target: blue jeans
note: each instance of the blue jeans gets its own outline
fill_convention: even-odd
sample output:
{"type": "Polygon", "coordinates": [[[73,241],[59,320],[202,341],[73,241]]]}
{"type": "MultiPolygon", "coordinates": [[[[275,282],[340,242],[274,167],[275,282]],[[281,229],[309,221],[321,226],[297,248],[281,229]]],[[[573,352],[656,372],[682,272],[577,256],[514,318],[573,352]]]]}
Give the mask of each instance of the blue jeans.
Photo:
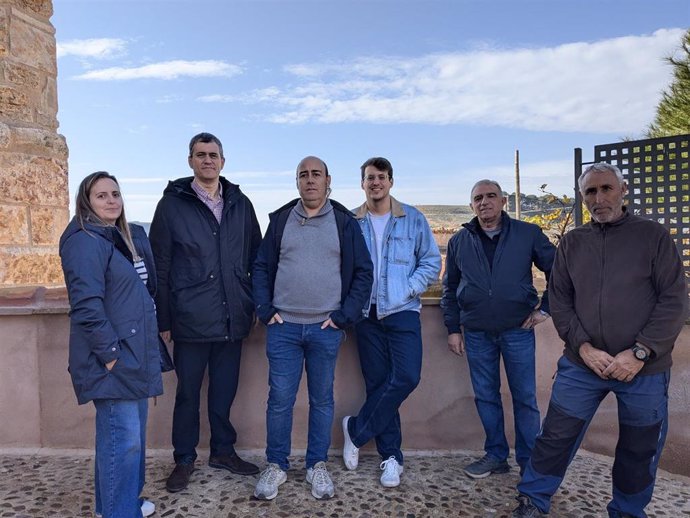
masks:
{"type": "Polygon", "coordinates": [[[146,425],[148,408],[148,399],[130,400],[109,400],[93,400],[96,411],[95,499],[96,503],[96,512],[102,514],[103,518],[127,518],[142,517],[140,496],[145,480],[146,425]]]}
{"type": "Polygon", "coordinates": [[[330,446],[334,409],[333,388],[336,360],[339,347],[345,332],[332,328],[320,329],[321,324],[298,324],[286,322],[268,325],[266,351],[269,363],[269,395],[267,407],[267,444],[266,453],[268,462],[277,464],[284,470],[289,469],[288,457],[291,450],[291,440],[293,409],[303,370],[306,367],[309,404],[309,418],[306,467],[311,468],[318,462],[327,460],[327,453],[330,446]]]}
{"type": "Polygon", "coordinates": [[[668,419],[668,388],[670,377],[669,371],[651,375],[636,376],[630,383],[613,380],[603,380],[587,368],[574,363],[563,356],[559,361],[548,410],[530,460],[518,488],[519,493],[529,496],[534,505],[544,512],[548,512],[551,498],[561,484],[567,468],[579,447],[586,430],[600,403],[610,391],[616,395],[618,405],[619,435],[612,472],[613,492],[611,501],[607,507],[609,516],[629,515],[638,518],[646,517],[644,509],[652,497],[659,458],[666,438],[668,419]]]}
{"type": "Polygon", "coordinates": [[[416,387],[420,381],[422,362],[422,343],[420,317],[417,311],[402,311],[378,320],[376,313],[376,306],[372,305],[368,318],[359,322],[356,327],[360,363],[366,387],[367,399],[357,415],[350,418],[348,425],[348,431],[355,446],[361,447],[374,437],[377,449],[383,460],[394,456],[399,464],[403,465],[401,424],[398,410],[402,403],[416,387]]]}
{"type": "Polygon", "coordinates": [[[514,328],[498,333],[490,333],[481,331],[465,330],[464,334],[467,357],[477,410],[485,432],[486,438],[484,447],[487,454],[501,461],[508,458],[509,448],[504,429],[504,416],[500,390],[500,359],[502,358],[513,402],[516,460],[522,471],[528,461],[539,429],[540,417],[536,397],[535,366],[535,337],[533,329],[514,328]]]}

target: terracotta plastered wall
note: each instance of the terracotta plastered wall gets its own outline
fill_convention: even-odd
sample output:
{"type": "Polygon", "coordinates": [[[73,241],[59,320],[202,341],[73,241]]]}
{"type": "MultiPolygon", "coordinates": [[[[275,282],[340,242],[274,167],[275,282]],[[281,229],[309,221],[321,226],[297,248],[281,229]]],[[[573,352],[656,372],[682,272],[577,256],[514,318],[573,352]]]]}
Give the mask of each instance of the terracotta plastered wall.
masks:
{"type": "Polygon", "coordinates": [[[63,283],[57,251],[58,239],[68,220],[68,203],[67,160],[68,152],[64,137],[57,133],[57,76],[55,30],[49,21],[52,11],[52,2],[48,0],[0,0],[0,289],[58,285],[63,283]]]}

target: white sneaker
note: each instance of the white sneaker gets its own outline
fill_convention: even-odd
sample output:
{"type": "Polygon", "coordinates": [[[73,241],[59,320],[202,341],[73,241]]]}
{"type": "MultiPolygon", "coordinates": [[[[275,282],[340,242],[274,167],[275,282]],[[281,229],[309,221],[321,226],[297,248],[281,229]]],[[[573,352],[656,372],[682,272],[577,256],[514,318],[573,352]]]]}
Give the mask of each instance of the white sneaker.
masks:
{"type": "Polygon", "coordinates": [[[394,456],[380,463],[380,469],[384,471],[380,478],[380,482],[383,487],[397,487],[400,483],[400,476],[403,472],[403,466],[399,464],[394,456]]]}
{"type": "Polygon", "coordinates": [[[348,431],[348,422],[351,416],[345,416],[342,421],[342,426],[344,438],[343,451],[343,459],[345,466],[349,470],[355,470],[358,465],[359,450],[352,441],[348,431]]]}
{"type": "MultiPolygon", "coordinates": [[[[143,500],[141,505],[141,509],[143,517],[149,517],[155,513],[155,504],[148,500],[143,500]]],[[[102,513],[95,513],[95,518],[102,518],[102,513]]]]}
{"type": "Polygon", "coordinates": [[[312,485],[311,494],[317,499],[328,499],[334,497],[334,485],[330,476],[327,470],[325,462],[322,461],[315,464],[313,468],[308,468],[306,477],[306,481],[312,485]]]}
{"type": "Polygon", "coordinates": [[[255,488],[254,494],[255,498],[262,500],[271,500],[277,496],[279,486],[287,480],[287,473],[281,469],[276,463],[270,463],[266,469],[262,472],[255,488]]]}
{"type": "Polygon", "coordinates": [[[148,500],[143,500],[142,504],[141,505],[141,509],[143,517],[148,517],[154,514],[156,509],[154,503],[148,500]]]}

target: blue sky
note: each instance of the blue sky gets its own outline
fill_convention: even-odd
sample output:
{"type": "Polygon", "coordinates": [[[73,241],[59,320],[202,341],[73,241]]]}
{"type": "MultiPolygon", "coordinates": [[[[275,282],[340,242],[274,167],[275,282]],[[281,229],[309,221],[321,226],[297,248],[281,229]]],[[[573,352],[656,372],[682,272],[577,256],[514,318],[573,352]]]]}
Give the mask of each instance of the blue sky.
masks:
{"type": "Polygon", "coordinates": [[[521,192],[537,194],[542,183],[557,194],[572,194],[573,148],[583,147],[585,160],[591,159],[594,145],[643,136],[661,93],[671,80],[671,69],[662,59],[677,49],[684,30],[690,26],[689,0],[523,0],[373,0],[228,0],[224,1],[150,0],[53,0],[58,51],[59,130],[68,141],[71,195],[85,174],[105,169],[119,178],[130,220],[149,221],[168,180],[192,174],[187,165],[188,140],[199,131],[210,131],[223,140],[226,162],[223,174],[250,196],[264,228],[270,211],[296,196],[294,170],[301,157],[312,154],[324,158],[332,173],[333,198],[353,207],[363,202],[358,166],[370,156],[385,156],[393,163],[395,182],[392,195],[411,204],[467,204],[472,183],[484,177],[496,179],[512,193],[514,149],[521,150],[521,192]]]}

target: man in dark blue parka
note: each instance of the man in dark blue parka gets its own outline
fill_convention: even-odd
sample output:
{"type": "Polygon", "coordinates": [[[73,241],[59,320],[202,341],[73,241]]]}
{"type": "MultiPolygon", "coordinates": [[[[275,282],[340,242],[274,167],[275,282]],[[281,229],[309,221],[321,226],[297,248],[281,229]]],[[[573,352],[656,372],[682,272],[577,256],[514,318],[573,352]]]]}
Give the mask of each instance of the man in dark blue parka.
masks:
{"type": "Polygon", "coordinates": [[[237,390],[242,340],[249,334],[253,320],[253,303],[251,289],[251,270],[261,239],[261,233],[252,204],[237,186],[219,175],[225,163],[221,142],[212,134],[202,133],[191,138],[188,162],[195,176],[170,181],[156,209],[150,231],[150,237],[157,268],[158,288],[156,299],[159,329],[164,340],[174,342],[174,359],[178,381],[173,419],[172,439],[176,466],[166,482],[167,491],[176,492],[186,488],[193,471],[199,437],[199,404],[201,385],[207,365],[209,370],[208,411],[211,432],[209,465],[243,475],[256,474],[258,467],[241,459],[235,452],[236,432],[229,420],[230,408],[237,390]]]}
{"type": "Polygon", "coordinates": [[[491,180],[481,180],[472,188],[470,205],[476,216],[451,238],[448,244],[446,270],[444,275],[442,305],[450,350],[459,356],[466,351],[477,410],[485,432],[485,456],[465,467],[465,474],[472,478],[482,478],[495,473],[505,473],[510,469],[507,460],[509,449],[504,430],[504,417],[500,392],[500,361],[502,357],[513,401],[515,428],[515,444],[516,460],[522,472],[528,460],[539,430],[540,416],[536,400],[534,327],[549,317],[548,297],[546,290],[540,301],[533,284],[532,265],[536,265],[548,278],[554,258],[555,248],[537,225],[511,219],[503,210],[506,200],[498,183],[491,180]]]}

